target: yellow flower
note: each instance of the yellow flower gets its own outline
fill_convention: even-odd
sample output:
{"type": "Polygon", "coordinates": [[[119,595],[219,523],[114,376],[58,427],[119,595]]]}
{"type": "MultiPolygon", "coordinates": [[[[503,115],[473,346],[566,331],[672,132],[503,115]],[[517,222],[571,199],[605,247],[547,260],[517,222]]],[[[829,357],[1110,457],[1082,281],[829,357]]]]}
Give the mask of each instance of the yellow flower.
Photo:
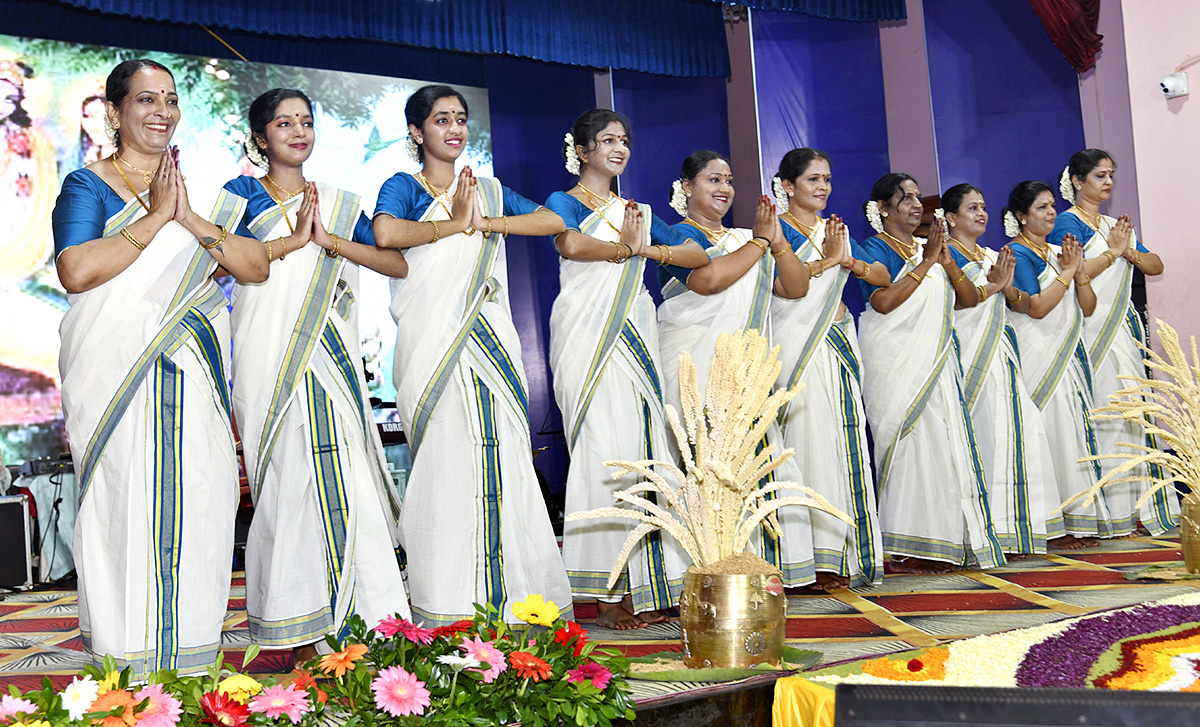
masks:
{"type": "Polygon", "coordinates": [[[513,614],[527,623],[548,626],[554,623],[560,613],[559,607],[553,601],[545,601],[541,594],[531,594],[524,602],[517,602],[512,605],[513,614]]]}
{"type": "Polygon", "coordinates": [[[120,677],[120,673],[117,671],[109,671],[100,682],[97,694],[100,695],[119,687],[120,677]]]}
{"type": "Polygon", "coordinates": [[[218,687],[218,692],[227,694],[230,698],[244,704],[253,696],[261,692],[263,688],[261,684],[251,677],[240,674],[234,674],[221,681],[218,687]]]}
{"type": "Polygon", "coordinates": [[[16,722],[11,727],[51,727],[50,723],[45,720],[35,720],[31,721],[16,722]]]}

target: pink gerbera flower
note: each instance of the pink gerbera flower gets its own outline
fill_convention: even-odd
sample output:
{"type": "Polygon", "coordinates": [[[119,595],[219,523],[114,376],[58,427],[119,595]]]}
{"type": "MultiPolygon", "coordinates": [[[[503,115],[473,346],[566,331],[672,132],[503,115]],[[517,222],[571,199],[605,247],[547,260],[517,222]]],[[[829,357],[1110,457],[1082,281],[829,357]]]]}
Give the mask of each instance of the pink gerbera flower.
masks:
{"type": "Polygon", "coordinates": [[[567,681],[573,683],[581,683],[588,680],[596,689],[603,691],[607,686],[612,677],[611,671],[597,663],[588,661],[577,668],[567,671],[567,681]]]}
{"type": "Polygon", "coordinates": [[[262,713],[273,720],[286,715],[292,724],[298,724],[302,716],[310,711],[307,692],[296,689],[293,684],[269,686],[249,703],[249,711],[257,713],[262,713]]]}
{"type": "Polygon", "coordinates": [[[393,615],[389,615],[382,619],[379,623],[373,630],[378,634],[386,638],[391,638],[401,631],[401,624],[404,620],[393,615]]]}
{"type": "Polygon", "coordinates": [[[427,645],[433,642],[434,637],[434,633],[432,629],[428,629],[401,618],[399,630],[410,642],[422,645],[427,645]]]}
{"type": "Polygon", "coordinates": [[[488,665],[489,669],[481,671],[484,683],[492,683],[499,674],[507,669],[507,664],[503,653],[495,647],[494,641],[485,642],[477,635],[470,639],[464,639],[460,647],[468,656],[488,665]]]}
{"type": "Polygon", "coordinates": [[[181,701],[169,693],[164,692],[161,684],[152,684],[145,687],[134,694],[135,701],[149,700],[144,708],[137,716],[137,727],[172,727],[177,724],[182,713],[181,701]]]}
{"type": "Polygon", "coordinates": [[[371,686],[375,703],[381,710],[393,716],[422,715],[426,707],[430,706],[430,692],[425,688],[425,684],[417,679],[414,675],[400,667],[390,667],[380,671],[371,686]]]}
{"type": "Polygon", "coordinates": [[[15,697],[10,694],[3,694],[0,698],[0,722],[6,723],[11,721],[14,716],[18,714],[24,714],[28,715],[33,714],[36,710],[36,706],[31,702],[27,700],[15,697]]]}

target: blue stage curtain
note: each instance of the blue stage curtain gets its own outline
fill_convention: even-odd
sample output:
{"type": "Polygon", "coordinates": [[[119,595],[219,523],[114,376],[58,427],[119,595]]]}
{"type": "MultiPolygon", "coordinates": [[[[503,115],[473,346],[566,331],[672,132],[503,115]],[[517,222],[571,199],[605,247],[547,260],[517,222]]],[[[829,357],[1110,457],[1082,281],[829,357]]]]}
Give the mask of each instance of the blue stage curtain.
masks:
{"type": "Polygon", "coordinates": [[[105,13],[170,23],[201,24],[214,28],[293,38],[352,39],[474,53],[511,55],[574,65],[617,68],[684,77],[722,77],[730,74],[721,7],[703,0],[611,0],[601,5],[545,0],[345,0],[332,3],[315,0],[205,0],[57,0],[61,4],[105,13]]]}
{"type": "MultiPolygon", "coordinates": [[[[906,20],[905,0],[738,0],[738,4],[757,10],[772,10],[801,13],[823,18],[856,21],[906,20]]],[[[715,3],[721,3],[727,0],[709,0],[715,3]]]]}

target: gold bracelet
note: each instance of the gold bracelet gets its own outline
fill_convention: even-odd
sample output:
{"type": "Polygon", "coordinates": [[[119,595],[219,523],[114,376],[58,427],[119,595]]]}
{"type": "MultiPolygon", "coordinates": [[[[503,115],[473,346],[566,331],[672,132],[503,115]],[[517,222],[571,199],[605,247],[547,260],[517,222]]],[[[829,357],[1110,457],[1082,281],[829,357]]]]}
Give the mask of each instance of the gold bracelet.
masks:
{"type": "Polygon", "coordinates": [[[484,232],[485,239],[489,239],[493,231],[493,225],[492,218],[486,216],[486,220],[488,224],[486,232],[484,232]]]}
{"type": "Polygon", "coordinates": [[[440,228],[437,222],[438,221],[430,220],[428,221],[433,225],[434,231],[434,235],[432,239],[429,244],[435,243],[441,238],[440,232],[440,228]]]}
{"type": "Polygon", "coordinates": [[[1062,284],[1069,289],[1071,286],[1070,282],[1062,276],[1056,276],[1056,281],[1062,284]]]}
{"type": "Polygon", "coordinates": [[[334,247],[330,250],[326,250],[325,253],[329,258],[337,258],[340,254],[340,247],[343,239],[336,235],[331,235],[334,240],[334,247]]]}
{"type": "Polygon", "coordinates": [[[916,271],[909,270],[905,275],[905,277],[909,277],[916,281],[917,285],[919,285],[924,281],[921,277],[914,272],[916,271]]]}
{"type": "Polygon", "coordinates": [[[814,270],[814,263],[808,262],[804,263],[809,270],[810,278],[819,278],[823,274],[824,270],[819,260],[815,265],[815,273],[814,270]]]}
{"type": "Polygon", "coordinates": [[[751,238],[750,242],[760,248],[762,255],[767,255],[769,252],[768,242],[764,238],[756,236],[751,238]]]}
{"type": "Polygon", "coordinates": [[[269,239],[265,241],[266,251],[268,258],[268,263],[272,262],[273,257],[272,250],[272,241],[269,239]]]}
{"type": "Polygon", "coordinates": [[[771,249],[771,255],[776,258],[777,258],[783,255],[787,252],[791,251],[791,247],[787,247],[777,252],[771,249]]]}
{"type": "Polygon", "coordinates": [[[1114,252],[1110,249],[1103,252],[1101,255],[1109,260],[1109,267],[1116,262],[1119,256],[1114,252]]]}
{"type": "Polygon", "coordinates": [[[145,244],[138,241],[129,231],[127,227],[120,229],[120,234],[124,237],[140,251],[145,250],[145,244]]]}
{"type": "Polygon", "coordinates": [[[508,238],[509,232],[509,225],[508,221],[507,216],[502,216],[502,220],[504,221],[504,236],[508,238]]]}
{"type": "Polygon", "coordinates": [[[660,256],[659,260],[657,261],[659,266],[666,266],[671,265],[673,254],[669,245],[654,245],[655,248],[659,250],[660,256]]]}
{"type": "Polygon", "coordinates": [[[202,237],[199,241],[202,247],[207,250],[210,250],[220,246],[227,236],[227,232],[226,228],[219,225],[216,225],[221,232],[220,236],[213,242],[208,244],[205,244],[202,237]]]}
{"type": "Polygon", "coordinates": [[[1133,258],[1133,264],[1136,266],[1140,266],[1142,259],[1142,253],[1135,248],[1133,258]]]}
{"type": "Polygon", "coordinates": [[[1090,285],[1091,280],[1091,276],[1089,276],[1084,273],[1085,281],[1082,283],[1075,283],[1079,287],[1085,287],[1090,285]]]}
{"type": "Polygon", "coordinates": [[[624,243],[619,241],[611,241],[617,249],[613,258],[609,258],[608,261],[617,264],[626,262],[632,255],[632,251],[631,247],[624,243]]]}
{"type": "Polygon", "coordinates": [[[851,268],[851,274],[860,279],[864,279],[868,276],[870,268],[870,264],[866,261],[862,260],[864,267],[863,271],[861,275],[853,272],[853,265],[851,268]]]}
{"type": "Polygon", "coordinates": [[[980,294],[980,302],[984,301],[990,296],[987,292],[986,287],[982,285],[976,286],[976,287],[980,294]]]}
{"type": "Polygon", "coordinates": [[[474,227],[469,225],[466,229],[463,234],[468,237],[473,235],[475,231],[474,227]]]}
{"type": "Polygon", "coordinates": [[[952,286],[954,286],[963,281],[967,279],[967,275],[964,271],[960,278],[957,279],[951,282],[952,286]]]}
{"type": "Polygon", "coordinates": [[[278,239],[281,243],[281,251],[280,255],[278,259],[282,262],[285,258],[286,254],[286,249],[287,237],[282,237],[278,239]]]}

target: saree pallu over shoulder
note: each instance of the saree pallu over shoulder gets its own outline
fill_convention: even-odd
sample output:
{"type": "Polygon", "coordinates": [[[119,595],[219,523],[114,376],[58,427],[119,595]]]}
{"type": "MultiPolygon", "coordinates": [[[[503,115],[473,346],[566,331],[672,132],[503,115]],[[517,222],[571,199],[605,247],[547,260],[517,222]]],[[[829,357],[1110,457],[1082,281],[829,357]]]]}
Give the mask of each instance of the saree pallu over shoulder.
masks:
{"type": "MultiPolygon", "coordinates": [[[[1117,262],[1108,270],[1092,279],[1091,284],[1097,300],[1096,308],[1085,322],[1083,335],[1091,364],[1095,368],[1101,367],[1118,336],[1134,334],[1126,325],[1127,316],[1131,311],[1136,318],[1131,299],[1132,282],[1134,266],[1123,258],[1118,258],[1117,262]]],[[[1085,259],[1100,257],[1108,248],[1105,240],[1117,221],[1113,218],[1101,214],[1099,228],[1083,246],[1085,259]]],[[[1132,234],[1130,246],[1137,246],[1136,232],[1132,234]]]]}
{"type": "MultiPolygon", "coordinates": [[[[1015,317],[1015,325],[1023,350],[1022,366],[1026,381],[1030,384],[1030,395],[1039,408],[1043,408],[1070,367],[1078,366],[1085,382],[1089,403],[1092,395],[1091,378],[1091,363],[1083,343],[1084,316],[1075,298],[1074,283],[1062,301],[1036,324],[1026,316],[1015,317]]],[[[1057,281],[1058,271],[1051,265],[1046,265],[1038,277],[1041,291],[1057,281]]],[[[1057,256],[1059,250],[1057,246],[1049,245],[1050,253],[1057,256]]]]}
{"type": "MultiPolygon", "coordinates": [[[[1004,296],[997,294],[977,305],[954,313],[956,330],[959,340],[960,356],[963,372],[963,398],[969,410],[973,408],[995,356],[1005,338],[1006,325],[1004,296]]],[[[974,285],[980,286],[987,283],[985,267],[977,262],[972,261],[961,268],[974,285]]],[[[993,251],[985,250],[987,270],[994,264],[996,256],[993,251]]],[[[1015,356],[1015,348],[1009,352],[1015,356]]]]}
{"type": "MultiPolygon", "coordinates": [[[[85,494],[111,435],[159,356],[177,349],[184,338],[197,337],[213,372],[221,405],[227,414],[230,409],[220,342],[197,317],[212,318],[224,308],[225,296],[210,277],[217,264],[183,227],[172,221],[164,227],[129,266],[107,283],[82,293],[69,295],[70,306],[61,325],[60,368],[64,409],[70,412],[67,434],[82,454],[78,457],[80,494],[85,494]],[[115,310],[120,312],[120,325],[111,325],[115,310]]],[[[112,235],[146,214],[140,203],[135,199],[105,223],[104,235],[112,235]]]]}

